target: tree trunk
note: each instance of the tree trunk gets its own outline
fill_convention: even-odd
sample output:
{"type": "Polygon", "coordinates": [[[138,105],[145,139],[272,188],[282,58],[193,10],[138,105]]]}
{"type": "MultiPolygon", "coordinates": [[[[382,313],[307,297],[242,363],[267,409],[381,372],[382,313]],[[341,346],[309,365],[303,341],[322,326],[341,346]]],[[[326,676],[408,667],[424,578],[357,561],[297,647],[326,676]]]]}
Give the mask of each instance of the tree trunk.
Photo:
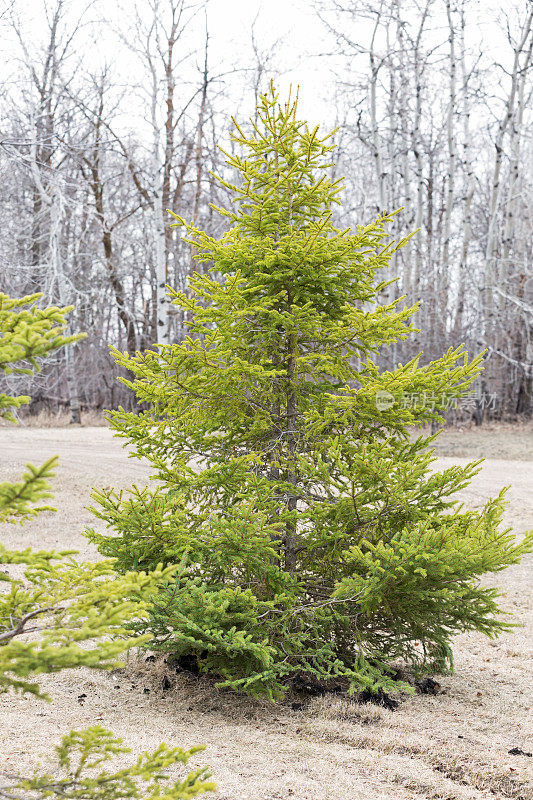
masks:
{"type": "MultiPolygon", "coordinates": [[[[297,505],[296,487],[297,479],[296,457],[297,453],[297,410],[295,385],[296,375],[296,361],[297,333],[290,333],[287,342],[287,397],[286,420],[287,442],[289,463],[286,474],[286,480],[295,487],[294,494],[289,494],[287,498],[287,508],[290,513],[296,511],[297,505]]],[[[288,521],[286,525],[285,548],[285,566],[288,571],[294,571],[296,564],[296,522],[288,521]]],[[[292,306],[290,289],[288,295],[289,311],[292,306]]]]}
{"type": "Polygon", "coordinates": [[[456,99],[456,75],[455,30],[450,0],[447,0],[446,5],[449,33],[449,63],[450,67],[449,100],[446,123],[448,155],[448,164],[447,187],[445,206],[443,232],[443,245],[441,263],[441,277],[439,294],[441,301],[441,315],[445,326],[448,309],[450,286],[450,278],[451,268],[450,257],[451,225],[454,201],[455,181],[456,153],[454,122],[456,99]]]}
{"type": "MultiPolygon", "coordinates": [[[[50,209],[50,234],[49,249],[50,265],[57,282],[58,295],[61,306],[68,305],[71,297],[62,263],[60,244],[60,240],[64,198],[60,184],[59,176],[53,175],[49,197],[50,209]]],[[[73,345],[65,345],[65,368],[70,411],[71,415],[70,424],[81,424],[81,417],[78,384],[75,366],[73,345]]],[[[71,334],[70,323],[67,324],[66,335],[71,334]]]]}
{"type": "Polygon", "coordinates": [[[167,265],[165,247],[165,228],[162,189],[162,166],[160,152],[160,134],[157,119],[157,77],[154,70],[153,77],[151,115],[153,142],[152,147],[152,163],[153,201],[152,205],[156,291],[156,330],[154,334],[155,342],[168,345],[170,340],[167,287],[167,265]]]}
{"type": "Polygon", "coordinates": [[[463,337],[465,326],[464,322],[465,308],[465,293],[469,251],[472,231],[471,224],[472,205],[475,189],[475,179],[473,161],[471,153],[470,134],[470,121],[469,78],[466,71],[465,48],[465,4],[463,0],[460,11],[461,15],[461,55],[460,62],[461,68],[463,103],[463,136],[462,155],[463,179],[466,183],[464,200],[463,219],[463,228],[460,259],[458,274],[458,290],[457,308],[455,322],[455,335],[463,337]]]}
{"type": "MultiPolygon", "coordinates": [[[[487,341],[492,341],[496,330],[494,315],[495,262],[496,256],[498,215],[501,187],[501,170],[503,158],[503,145],[506,132],[513,115],[520,67],[520,55],[530,35],[533,18],[533,8],[531,6],[519,39],[514,49],[514,57],[511,75],[511,86],[505,108],[505,113],[500,123],[495,143],[495,157],[489,207],[489,218],[485,264],[484,305],[486,312],[486,325],[485,336],[487,341]]],[[[497,346],[495,339],[493,343],[497,346]]]]}

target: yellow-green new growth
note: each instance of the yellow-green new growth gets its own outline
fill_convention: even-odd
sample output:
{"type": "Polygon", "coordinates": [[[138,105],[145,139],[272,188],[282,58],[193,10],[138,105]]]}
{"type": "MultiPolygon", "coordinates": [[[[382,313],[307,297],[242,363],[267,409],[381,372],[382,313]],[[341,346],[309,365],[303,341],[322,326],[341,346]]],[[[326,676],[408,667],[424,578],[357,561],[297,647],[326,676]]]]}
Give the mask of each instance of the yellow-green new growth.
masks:
{"type": "MultiPolygon", "coordinates": [[[[8,551],[0,543],[0,562],[7,570],[0,572],[0,581],[10,585],[0,595],[0,693],[21,692],[47,699],[37,681],[39,675],[82,666],[101,669],[123,666],[119,658],[125,651],[150,639],[150,634],[132,635],[130,625],[145,618],[154,595],[177,573],[174,566],[116,576],[113,559],[94,563],[77,563],[68,552],[8,551]],[[22,577],[10,577],[9,566],[23,564],[27,567],[22,577]]],[[[170,779],[167,773],[169,767],[178,763],[184,764],[198,748],[187,751],[162,745],[152,754],[145,753],[132,765],[114,772],[97,770],[114,756],[128,751],[114,735],[98,726],[66,735],[57,749],[58,765],[56,775],[36,773],[31,779],[5,773],[0,763],[0,797],[16,800],[55,798],[78,800],[123,800],[127,798],[163,798],[170,800],[186,800],[214,788],[204,767],[190,773],[183,781],[170,779]]],[[[81,337],[66,337],[61,334],[69,308],[38,308],[34,305],[40,294],[14,300],[0,293],[0,371],[6,374],[17,372],[27,373],[39,368],[39,358],[81,337]]],[[[40,469],[28,463],[20,482],[0,484],[0,522],[21,522],[51,507],[38,504],[51,496],[49,483],[57,458],[51,458],[40,469]]],[[[12,419],[10,411],[29,401],[28,397],[12,397],[0,393],[0,415],[12,419]]]]}
{"type": "Polygon", "coordinates": [[[101,768],[115,757],[131,752],[130,748],[124,746],[122,740],[99,726],[94,726],[82,731],[72,731],[62,739],[61,744],[56,748],[57,766],[54,773],[37,773],[31,778],[17,779],[7,795],[0,785],[0,797],[4,796],[14,800],[25,800],[29,793],[32,798],[50,798],[78,800],[188,800],[216,788],[209,780],[209,771],[202,767],[190,772],[182,779],[174,779],[168,776],[168,769],[178,764],[186,765],[192,756],[205,748],[197,747],[185,751],[180,748],[169,748],[163,743],[151,754],[144,752],[132,765],[113,771],[101,768]]]}
{"type": "Polygon", "coordinates": [[[476,513],[462,510],[454,497],[479,469],[477,463],[432,473],[432,436],[410,441],[410,427],[443,420],[440,413],[451,399],[464,396],[481,368],[481,356],[469,360],[461,345],[426,365],[420,356],[387,371],[380,367],[381,350],[411,335],[413,307],[401,297],[391,302],[382,277],[394,254],[410,237],[392,243],[387,232],[391,213],[350,231],[336,228],[333,212],[342,186],[331,178],[331,139],[298,121],[296,103],[280,104],[273,89],[260,100],[256,123],[235,128],[236,154],[226,153],[229,176],[220,181],[233,195],[234,204],[219,210],[228,226],[219,239],[174,215],[205,274],[195,273],[186,293],[170,292],[174,303],[186,312],[187,338],[134,356],[113,351],[117,362],[135,377],[126,381],[146,410],[139,414],[119,410],[110,414],[112,427],[155,467],[160,486],[126,493],[97,492],[97,513],[112,531],[89,534],[104,555],[116,557],[119,570],[142,569],[186,557],[186,569],[155,600],[148,628],[156,639],[151,645],[218,677],[220,685],[276,698],[294,681],[316,679],[351,690],[399,688],[394,665],[401,661],[415,672],[430,672],[451,665],[450,640],[456,632],[475,629],[494,636],[508,625],[499,614],[496,591],[478,586],[481,574],[515,563],[533,544],[530,536],[520,546],[500,525],[503,496],[476,513]],[[393,399],[382,409],[377,402],[380,393],[393,399]],[[403,403],[407,397],[431,398],[431,402],[403,403]]]}
{"type": "MultiPolygon", "coordinates": [[[[67,327],[66,316],[74,307],[59,308],[52,306],[42,309],[36,303],[43,296],[38,293],[15,299],[0,292],[0,372],[5,375],[16,374],[29,374],[40,369],[41,360],[52,352],[69,344],[84,338],[84,333],[65,337],[62,332],[67,327]]],[[[0,392],[0,417],[13,420],[11,409],[17,409],[31,400],[25,395],[14,397],[0,392]]]]}

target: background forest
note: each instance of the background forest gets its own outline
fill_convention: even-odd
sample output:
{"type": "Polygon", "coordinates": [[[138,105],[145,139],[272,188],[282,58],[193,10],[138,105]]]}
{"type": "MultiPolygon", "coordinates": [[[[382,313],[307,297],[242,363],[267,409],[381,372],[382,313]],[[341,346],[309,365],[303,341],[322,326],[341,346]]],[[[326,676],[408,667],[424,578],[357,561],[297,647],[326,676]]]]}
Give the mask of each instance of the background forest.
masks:
{"type": "Polygon", "coordinates": [[[415,323],[424,332],[383,352],[379,366],[389,369],[423,351],[423,364],[463,341],[472,355],[486,349],[486,365],[472,404],[461,412],[476,418],[530,416],[533,410],[532,253],[533,202],[531,122],[533,11],[531,2],[490,4],[469,0],[318,0],[313,4],[294,1],[272,26],[265,24],[265,8],[233,1],[146,0],[108,4],[78,0],[0,1],[0,29],[5,55],[0,102],[0,289],[14,297],[43,291],[43,304],[76,305],[70,320],[71,331],[87,331],[87,339],[58,352],[38,377],[4,378],[10,391],[32,394],[31,411],[69,406],[73,421],[79,420],[80,408],[131,407],[132,397],[116,379],[118,368],[108,351],[109,343],[132,354],[157,342],[179,342],[184,334],[184,312],[168,304],[164,284],[186,292],[194,267],[187,247],[166,211],[168,207],[216,237],[221,223],[209,205],[227,201],[210,172],[231,176],[216,145],[230,147],[228,114],[237,108],[239,120],[252,115],[258,97],[273,77],[283,93],[290,82],[301,84],[305,115],[315,124],[338,125],[333,179],[345,175],[345,189],[336,224],[343,228],[366,223],[384,210],[405,209],[395,217],[393,234],[398,239],[418,227],[421,231],[396,255],[392,266],[400,281],[384,290],[383,304],[406,293],[406,306],[421,301],[415,323]],[[233,37],[226,42],[217,27],[225,14],[233,37]]]}

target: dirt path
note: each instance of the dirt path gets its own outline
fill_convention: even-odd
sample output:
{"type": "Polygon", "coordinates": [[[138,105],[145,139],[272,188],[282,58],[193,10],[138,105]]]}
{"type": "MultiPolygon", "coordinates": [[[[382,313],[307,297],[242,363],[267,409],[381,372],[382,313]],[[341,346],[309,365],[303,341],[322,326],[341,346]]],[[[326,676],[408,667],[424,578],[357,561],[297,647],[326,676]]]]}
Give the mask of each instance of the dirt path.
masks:
{"type": "MultiPolygon", "coordinates": [[[[132,659],[126,669],[113,674],[77,670],[42,679],[42,684],[54,698],[52,705],[13,697],[0,697],[0,769],[28,768],[42,755],[43,766],[59,737],[70,729],[98,723],[121,735],[135,752],[156,747],[161,741],[182,746],[204,743],[208,749],[195,762],[210,764],[219,789],[217,800],[304,800],[486,800],[531,798],[533,785],[532,758],[508,754],[514,746],[531,753],[531,659],[532,605],[530,591],[531,559],[489,580],[505,592],[504,604],[525,626],[492,642],[473,634],[456,637],[456,674],[442,679],[443,694],[407,698],[395,713],[371,706],[357,706],[341,700],[312,700],[301,710],[293,710],[289,704],[275,706],[215,691],[207,680],[173,679],[173,689],[162,691],[162,666],[132,659]],[[82,706],[77,699],[84,692],[87,696],[82,706]]],[[[0,526],[0,540],[10,547],[77,548],[85,559],[97,557],[81,534],[85,525],[95,523],[85,508],[92,485],[126,486],[147,481],[150,469],[128,456],[106,428],[56,429],[6,429],[0,430],[0,481],[16,478],[26,460],[38,463],[56,452],[60,457],[55,498],[58,514],[45,514],[24,528],[0,526]]],[[[468,507],[479,505],[506,484],[511,484],[506,520],[518,533],[533,525],[533,461],[489,460],[463,496],[468,507]]],[[[436,466],[467,462],[464,458],[441,457],[436,466]]],[[[497,452],[506,453],[503,439],[497,452]]]]}

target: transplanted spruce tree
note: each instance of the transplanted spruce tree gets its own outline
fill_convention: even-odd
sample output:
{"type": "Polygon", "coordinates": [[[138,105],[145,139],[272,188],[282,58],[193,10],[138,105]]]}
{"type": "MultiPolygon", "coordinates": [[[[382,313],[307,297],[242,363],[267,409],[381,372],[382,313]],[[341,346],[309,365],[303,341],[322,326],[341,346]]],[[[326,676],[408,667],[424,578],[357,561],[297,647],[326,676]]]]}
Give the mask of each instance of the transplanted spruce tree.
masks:
{"type": "Polygon", "coordinates": [[[228,221],[227,233],[216,240],[176,215],[199,263],[209,265],[211,274],[195,274],[189,296],[171,291],[174,303],[186,311],[189,338],[132,357],[115,351],[116,360],[136,377],[127,383],[145,409],[142,413],[111,412],[111,426],[154,466],[159,483],[149,488],[95,492],[96,512],[113,530],[106,534],[88,533],[103,553],[117,557],[119,569],[148,569],[158,562],[182,564],[179,577],[171,580],[153,604],[149,629],[155,638],[150,645],[220,677],[220,685],[278,697],[295,676],[339,681],[352,690],[399,688],[392,665],[404,661],[417,672],[441,670],[451,665],[450,639],[455,632],[475,629],[492,636],[510,625],[499,616],[495,590],[479,585],[479,575],[514,564],[531,545],[531,538],[518,547],[509,532],[500,530],[503,494],[478,511],[464,511],[453,496],[477,472],[479,462],[432,473],[432,437],[409,438],[408,427],[440,419],[438,411],[449,399],[463,396],[480,370],[480,356],[469,363],[461,347],[422,367],[418,358],[385,373],[374,361],[381,348],[410,335],[412,309],[383,301],[387,284],[378,280],[398,247],[387,239],[388,213],[354,231],[336,229],[330,209],[339,201],[340,183],[330,181],[330,140],[297,121],[295,102],[280,106],[273,89],[261,99],[257,122],[247,134],[236,124],[233,139],[241,155],[225,154],[237,179],[220,182],[234,195],[235,207],[217,209],[228,221]],[[401,400],[416,393],[416,405],[401,400]]]}

